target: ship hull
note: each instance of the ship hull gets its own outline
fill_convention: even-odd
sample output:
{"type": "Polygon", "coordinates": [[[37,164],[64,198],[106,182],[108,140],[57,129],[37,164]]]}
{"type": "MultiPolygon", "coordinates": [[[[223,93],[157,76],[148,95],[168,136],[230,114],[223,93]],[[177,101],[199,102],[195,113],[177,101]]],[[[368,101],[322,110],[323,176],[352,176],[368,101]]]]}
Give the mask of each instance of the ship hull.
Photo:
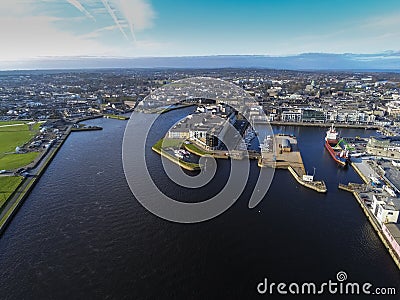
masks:
{"type": "Polygon", "coordinates": [[[328,141],[325,141],[325,147],[328,151],[331,156],[338,164],[342,166],[346,166],[347,164],[347,159],[339,157],[335,151],[329,143],[328,141]]]}

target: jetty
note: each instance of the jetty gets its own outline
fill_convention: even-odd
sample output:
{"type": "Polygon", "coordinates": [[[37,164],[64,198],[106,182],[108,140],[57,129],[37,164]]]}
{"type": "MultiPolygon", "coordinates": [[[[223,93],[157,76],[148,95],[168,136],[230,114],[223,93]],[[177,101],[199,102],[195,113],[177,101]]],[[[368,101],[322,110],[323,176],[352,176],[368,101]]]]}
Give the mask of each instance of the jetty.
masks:
{"type": "Polygon", "coordinates": [[[106,118],[121,120],[129,120],[130,118],[130,117],[122,115],[108,114],[104,114],[103,117],[106,118]]]}
{"type": "Polygon", "coordinates": [[[86,131],[90,131],[103,130],[103,128],[99,126],[79,126],[77,127],[72,127],[71,131],[74,132],[86,131]]]}
{"type": "Polygon", "coordinates": [[[308,175],[306,172],[296,137],[292,135],[278,134],[272,136],[269,148],[266,148],[266,144],[262,148],[262,154],[258,162],[258,167],[270,167],[278,169],[287,169],[298,183],[306,187],[321,193],[326,193],[327,189],[324,181],[313,181],[313,175],[308,175]]]}
{"type": "Polygon", "coordinates": [[[366,205],[363,200],[361,196],[363,192],[367,189],[367,184],[349,183],[347,185],[343,184],[339,184],[338,188],[345,191],[352,193],[357,201],[363,212],[374,230],[380,239],[390,255],[398,268],[400,269],[400,258],[392,247],[390,242],[384,233],[382,226],[378,222],[374,216],[372,212],[366,205]]]}
{"type": "Polygon", "coordinates": [[[193,154],[200,156],[209,155],[219,159],[245,159],[258,160],[258,166],[262,168],[266,167],[278,169],[287,169],[292,175],[297,182],[305,187],[309,188],[321,193],[326,193],[327,189],[324,181],[313,181],[313,175],[308,175],[305,169],[301,154],[299,150],[296,137],[292,135],[278,134],[271,137],[271,144],[269,149],[262,147],[262,153],[249,150],[234,150],[230,152],[219,150],[214,150],[212,151],[203,149],[201,146],[192,142],[189,144],[184,144],[184,148],[193,154]]]}
{"type": "Polygon", "coordinates": [[[188,162],[173,155],[165,148],[174,148],[179,149],[181,146],[182,140],[174,139],[160,139],[156,144],[152,146],[152,150],[174,163],[185,169],[189,171],[197,171],[201,169],[201,166],[198,164],[190,162],[188,162]]]}

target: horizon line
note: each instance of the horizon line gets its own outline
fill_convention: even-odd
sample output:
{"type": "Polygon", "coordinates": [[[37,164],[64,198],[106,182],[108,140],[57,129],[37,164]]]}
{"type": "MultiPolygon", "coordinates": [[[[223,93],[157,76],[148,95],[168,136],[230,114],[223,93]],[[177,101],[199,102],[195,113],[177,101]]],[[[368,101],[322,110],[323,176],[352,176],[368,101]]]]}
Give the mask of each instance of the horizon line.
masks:
{"type": "Polygon", "coordinates": [[[317,52],[319,51],[311,52],[302,52],[290,54],[201,54],[189,55],[191,54],[183,55],[168,55],[164,56],[162,55],[140,56],[124,56],[102,55],[78,55],[70,56],[66,55],[60,56],[43,56],[20,58],[16,58],[8,60],[0,60],[0,62],[6,62],[25,61],[45,59],[51,59],[78,58],[119,59],[130,59],[153,58],[181,58],[204,57],[239,57],[243,56],[260,57],[290,57],[313,54],[318,55],[363,55],[367,56],[376,55],[389,55],[400,56],[400,50],[383,50],[385,51],[367,53],[343,52],[317,52]]]}

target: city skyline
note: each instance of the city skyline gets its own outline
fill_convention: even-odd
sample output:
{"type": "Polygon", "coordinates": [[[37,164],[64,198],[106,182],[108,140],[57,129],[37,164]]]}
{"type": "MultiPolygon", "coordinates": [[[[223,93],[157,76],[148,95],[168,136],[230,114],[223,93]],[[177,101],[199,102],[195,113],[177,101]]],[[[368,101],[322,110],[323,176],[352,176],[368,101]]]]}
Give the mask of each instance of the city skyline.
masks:
{"type": "Polygon", "coordinates": [[[311,0],[298,3],[287,1],[253,1],[249,3],[242,1],[220,1],[216,3],[211,1],[191,2],[186,1],[132,0],[50,0],[35,1],[31,0],[18,1],[4,0],[1,5],[0,22],[2,28],[8,28],[0,32],[0,37],[7,42],[2,45],[0,61],[5,62],[59,57],[111,57],[115,58],[236,55],[290,56],[305,53],[340,53],[385,54],[384,58],[399,56],[400,24],[400,3],[392,1],[382,5],[375,1],[354,1],[350,3],[342,1],[334,1],[323,3],[311,0]]]}

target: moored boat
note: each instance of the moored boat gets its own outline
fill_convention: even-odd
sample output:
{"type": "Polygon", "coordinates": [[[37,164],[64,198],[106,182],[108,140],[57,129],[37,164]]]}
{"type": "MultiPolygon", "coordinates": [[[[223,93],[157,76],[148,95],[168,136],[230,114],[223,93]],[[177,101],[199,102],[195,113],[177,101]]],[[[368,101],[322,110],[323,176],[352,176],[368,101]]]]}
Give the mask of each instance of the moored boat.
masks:
{"type": "Polygon", "coordinates": [[[331,156],[339,165],[343,166],[347,165],[347,163],[349,159],[349,152],[346,148],[346,147],[341,145],[341,142],[338,137],[339,135],[335,128],[333,124],[330,128],[326,133],[325,142],[325,147],[328,151],[331,156]]]}

